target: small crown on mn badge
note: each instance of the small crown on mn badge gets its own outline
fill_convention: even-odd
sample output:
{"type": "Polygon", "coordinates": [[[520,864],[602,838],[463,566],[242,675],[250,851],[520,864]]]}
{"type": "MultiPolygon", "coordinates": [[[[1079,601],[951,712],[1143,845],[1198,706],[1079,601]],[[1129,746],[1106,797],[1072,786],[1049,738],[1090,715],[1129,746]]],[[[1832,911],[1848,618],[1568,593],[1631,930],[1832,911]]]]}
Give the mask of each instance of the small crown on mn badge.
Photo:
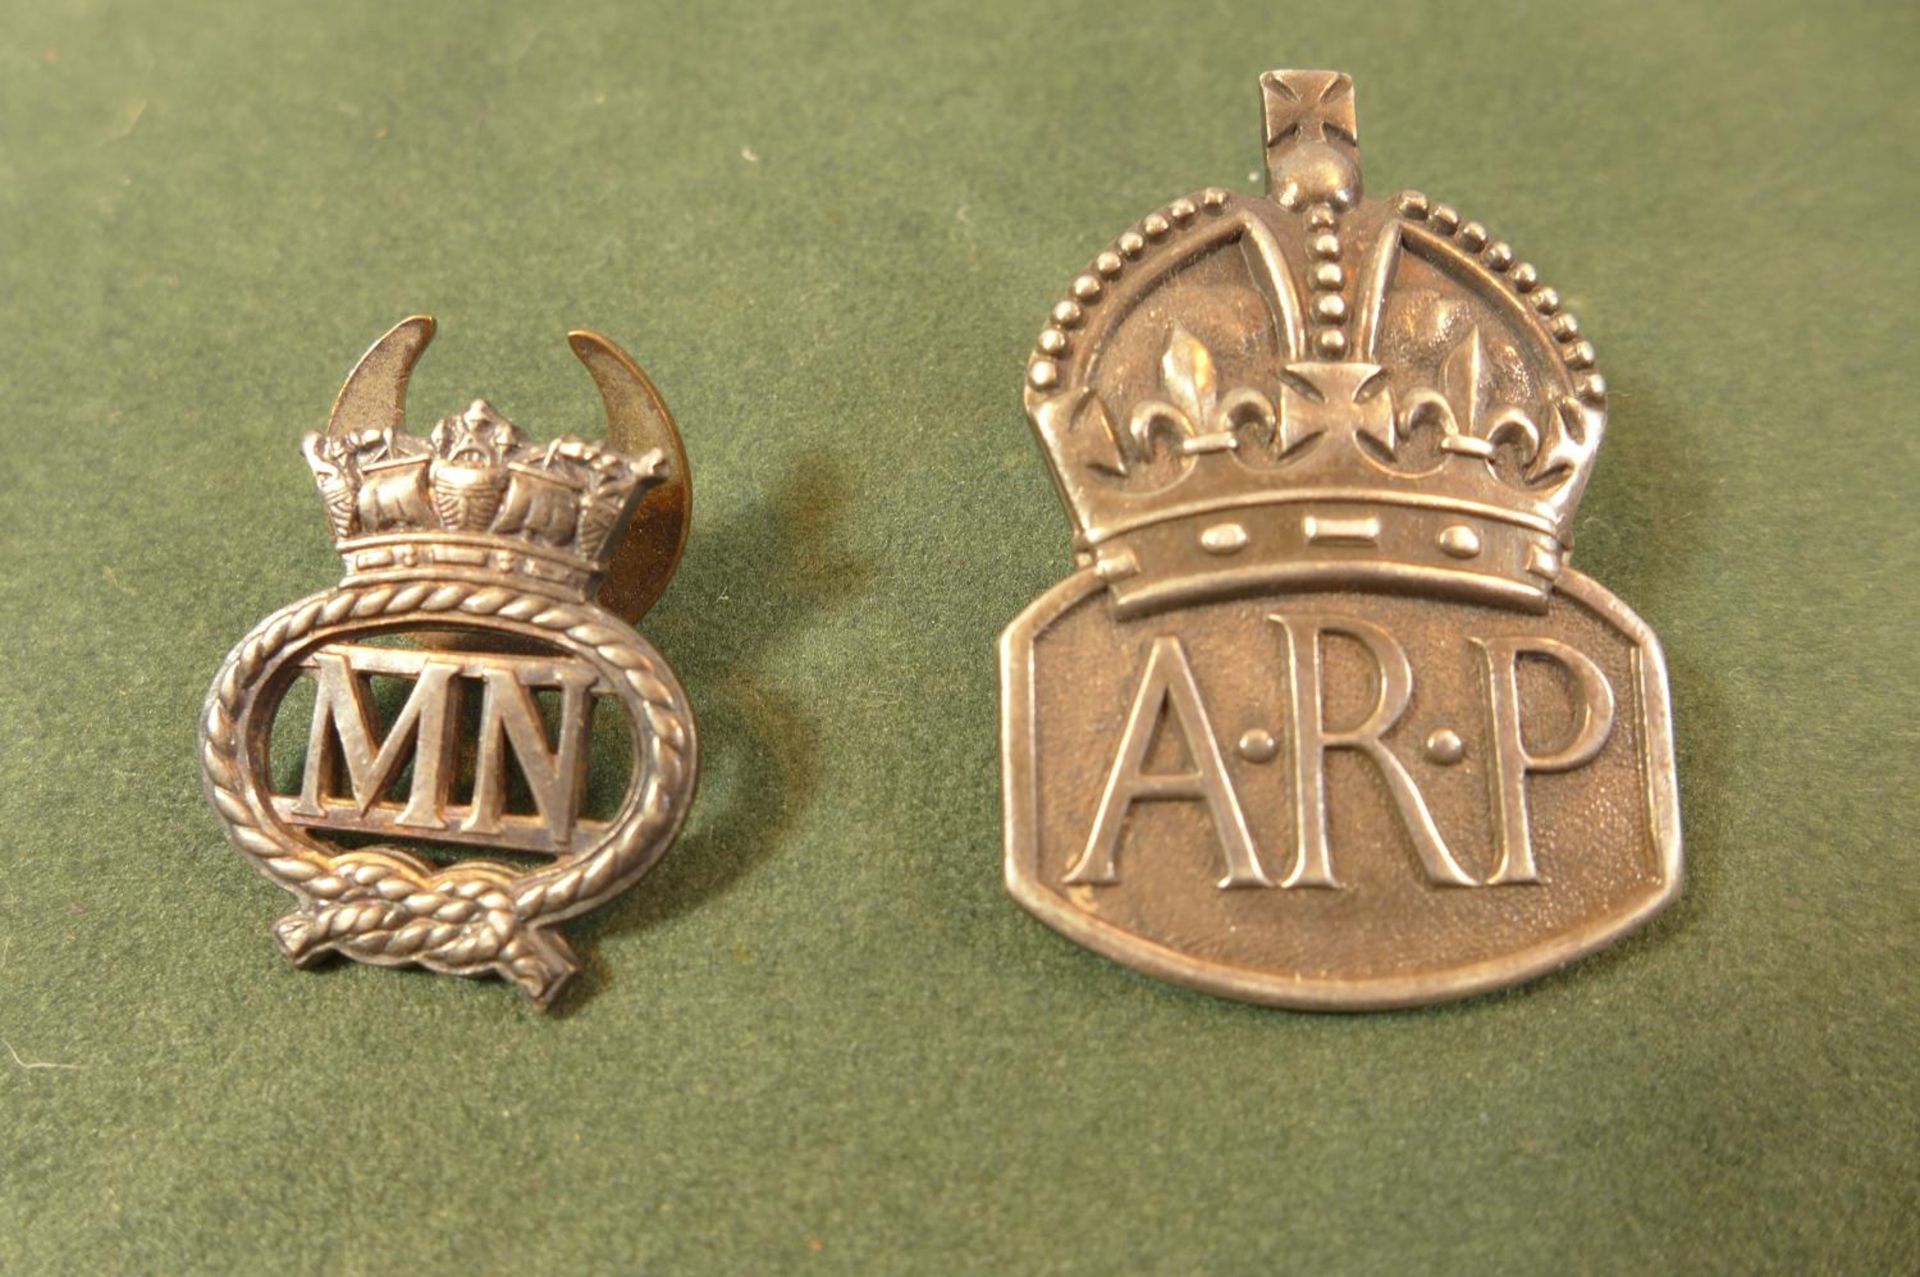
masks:
{"type": "Polygon", "coordinates": [[[696,727],[684,693],[663,658],[630,627],[667,585],[685,542],[690,502],[686,457],[670,413],[647,377],[611,340],[583,330],[568,339],[606,399],[612,446],[568,435],[538,444],[483,399],[441,419],[424,438],[405,430],[406,383],[436,328],[428,316],[401,322],[367,352],[339,394],[327,429],[302,441],[345,572],[338,586],[270,615],[233,649],[209,693],[200,733],[204,787],[231,841],[300,905],[274,927],[279,946],[300,967],[333,953],[367,963],[506,977],[545,1009],[579,967],[554,923],[602,903],[644,874],[672,842],[690,802],[697,773],[696,727]],[[628,784],[612,812],[585,809],[595,718],[610,705],[624,716],[628,784]],[[311,683],[313,708],[296,782],[278,787],[271,752],[274,720],[292,687],[311,683]],[[544,862],[530,869],[499,861],[427,856],[410,844],[503,851],[544,862]],[[406,687],[398,708],[380,705],[375,678],[406,687]]]}
{"type": "Polygon", "coordinates": [[[1352,79],[1336,71],[1273,71],[1260,78],[1268,190],[1262,199],[1211,187],[1151,212],[1102,250],[1053,309],[1026,367],[1024,402],[1072,522],[1077,574],[1030,607],[1001,640],[1009,884],[1016,897],[1056,928],[1122,962],[1213,992],[1294,1006],[1389,1007],[1476,992],[1535,976],[1608,942],[1657,911],[1679,888],[1679,842],[1664,667],[1652,632],[1619,601],[1568,566],[1573,522],[1606,424],[1607,394],[1592,348],[1555,290],[1483,225],[1417,193],[1364,199],[1352,79]]]}
{"type": "Polygon", "coordinates": [[[647,488],[663,481],[667,457],[659,448],[631,460],[606,447],[569,437],[544,446],[532,445],[484,400],[475,400],[464,412],[441,420],[426,439],[381,428],[345,435],[309,435],[302,446],[322,495],[350,584],[447,578],[483,581],[584,600],[597,586],[610,540],[647,488]]]}

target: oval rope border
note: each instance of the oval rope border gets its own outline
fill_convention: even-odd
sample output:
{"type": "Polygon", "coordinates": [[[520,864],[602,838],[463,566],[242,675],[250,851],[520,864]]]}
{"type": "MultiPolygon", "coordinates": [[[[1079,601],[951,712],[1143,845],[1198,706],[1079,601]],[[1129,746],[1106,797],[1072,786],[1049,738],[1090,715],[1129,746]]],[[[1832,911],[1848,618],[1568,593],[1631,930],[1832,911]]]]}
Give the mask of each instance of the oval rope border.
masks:
{"type": "Polygon", "coordinates": [[[501,586],[453,582],[418,582],[339,587],[285,607],[259,623],[229,654],[209,690],[201,726],[201,768],[207,794],[231,840],[265,875],[300,899],[301,908],[275,924],[276,939],[296,965],[306,965],[329,952],[380,965],[413,964],[460,975],[498,974],[513,981],[539,1008],[547,1007],[579,966],[563,938],[545,927],[603,901],[652,864],[656,850],[675,835],[690,803],[697,747],[693,717],[665,662],[630,628],[593,603],[562,601],[501,586]],[[483,859],[437,868],[399,849],[377,847],[339,853],[285,830],[264,808],[245,747],[258,690],[292,648],[320,645],[317,633],[361,621],[397,627],[416,620],[427,626],[463,619],[480,629],[530,630],[600,666],[613,679],[637,725],[644,721],[644,783],[598,845],[529,874],[483,859]]]}

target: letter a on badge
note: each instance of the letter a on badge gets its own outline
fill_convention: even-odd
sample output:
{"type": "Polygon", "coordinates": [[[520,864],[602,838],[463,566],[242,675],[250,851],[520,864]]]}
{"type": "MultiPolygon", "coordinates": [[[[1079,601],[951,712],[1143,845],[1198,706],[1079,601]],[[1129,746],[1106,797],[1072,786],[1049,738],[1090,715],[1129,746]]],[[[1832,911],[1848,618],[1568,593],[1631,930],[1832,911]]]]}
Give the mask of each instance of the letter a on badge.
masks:
{"type": "Polygon", "coordinates": [[[1260,864],[1184,648],[1176,637],[1155,639],[1101,799],[1098,815],[1083,854],[1065,876],[1067,883],[1111,883],[1117,881],[1115,858],[1127,812],[1135,802],[1151,800],[1189,800],[1204,803],[1225,855],[1226,871],[1221,887],[1272,885],[1260,864]],[[1195,768],[1189,772],[1148,774],[1143,769],[1162,715],[1183,737],[1195,768]]]}

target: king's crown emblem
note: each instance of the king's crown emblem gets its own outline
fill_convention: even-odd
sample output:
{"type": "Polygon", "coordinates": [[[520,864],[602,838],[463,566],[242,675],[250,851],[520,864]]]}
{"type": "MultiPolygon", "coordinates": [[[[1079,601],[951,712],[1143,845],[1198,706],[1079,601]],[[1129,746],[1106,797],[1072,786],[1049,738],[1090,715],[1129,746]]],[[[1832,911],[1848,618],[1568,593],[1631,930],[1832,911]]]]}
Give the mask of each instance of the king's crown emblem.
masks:
{"type": "Polygon", "coordinates": [[[1269,199],[1250,199],[1214,187],[1172,202],[1128,229],[1099,254],[1053,310],[1028,364],[1025,401],[1075,525],[1077,553],[1096,566],[1123,611],[1170,602],[1237,581],[1241,587],[1352,585],[1399,587],[1542,609],[1562,568],[1571,526],[1605,422],[1605,386],[1577,323],[1534,269],[1479,224],[1414,192],[1363,203],[1351,78],[1332,72],[1272,72],[1263,78],[1269,199]],[[1179,306],[1162,301],[1166,284],[1179,280],[1179,306]]]}

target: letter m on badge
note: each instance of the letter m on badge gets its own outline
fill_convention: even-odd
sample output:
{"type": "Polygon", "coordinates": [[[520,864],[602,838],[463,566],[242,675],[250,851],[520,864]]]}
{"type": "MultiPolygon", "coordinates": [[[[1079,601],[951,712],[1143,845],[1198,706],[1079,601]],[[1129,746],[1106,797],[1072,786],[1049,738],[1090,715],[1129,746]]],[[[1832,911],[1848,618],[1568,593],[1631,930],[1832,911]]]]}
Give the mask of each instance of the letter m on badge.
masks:
{"type": "Polygon", "coordinates": [[[1679,825],[1665,666],[1655,636],[1622,602],[1566,564],[1574,519],[1606,422],[1606,393],[1589,344],[1537,272],[1479,226],[1417,194],[1362,200],[1352,83],[1330,72],[1276,72],[1264,77],[1269,198],[1209,189],[1148,215],[1101,252],[1053,311],[1027,367],[1026,406],[1072,520],[1078,571],[1032,604],[1001,636],[1007,885],[1024,906],[1067,936],[1131,967],[1218,994],[1298,1007],[1375,1008],[1435,1001],[1505,986],[1557,968],[1619,937],[1670,902],[1680,886],[1679,825]]]}

